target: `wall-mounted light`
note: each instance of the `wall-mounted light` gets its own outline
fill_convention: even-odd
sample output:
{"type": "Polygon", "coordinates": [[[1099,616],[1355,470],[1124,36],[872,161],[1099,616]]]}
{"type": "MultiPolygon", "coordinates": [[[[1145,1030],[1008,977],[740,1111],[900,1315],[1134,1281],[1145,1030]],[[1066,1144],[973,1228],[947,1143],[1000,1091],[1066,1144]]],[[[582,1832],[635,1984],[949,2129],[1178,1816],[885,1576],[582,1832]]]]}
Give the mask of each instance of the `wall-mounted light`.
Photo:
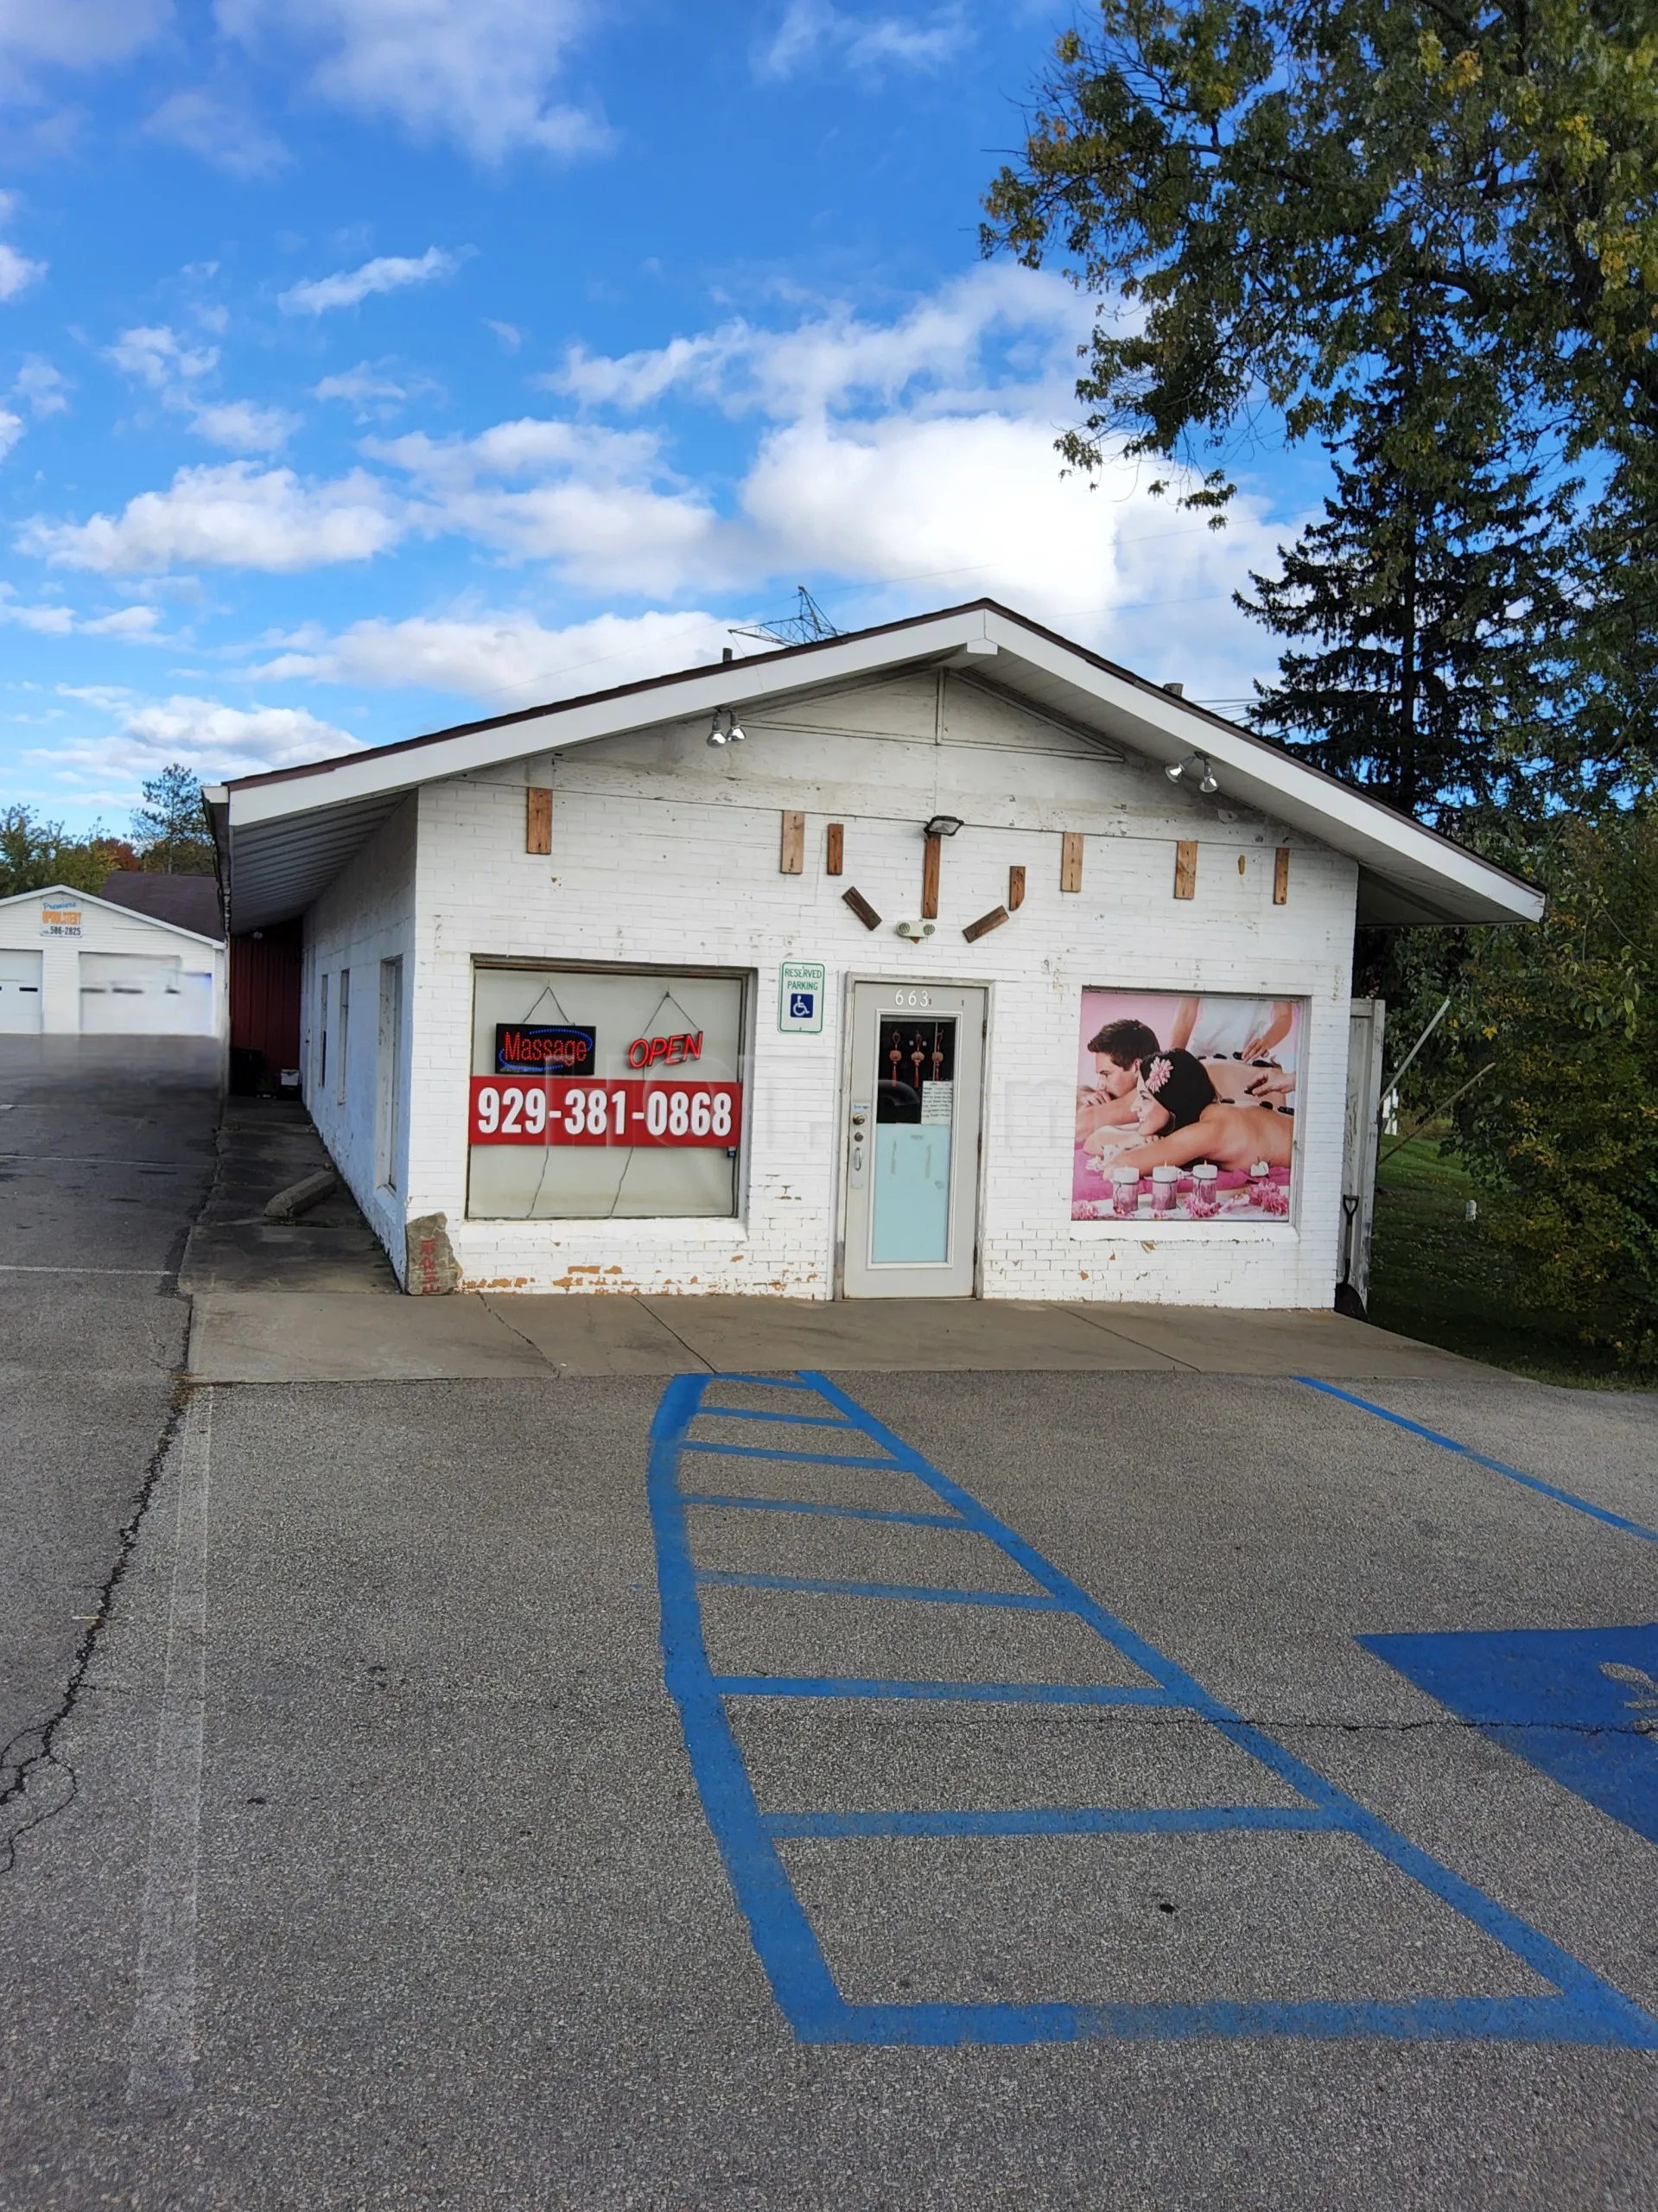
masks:
{"type": "Polygon", "coordinates": [[[962,818],[940,814],[930,818],[924,827],[924,835],[929,837],[950,836],[955,835],[963,825],[962,818]]]}
{"type": "Polygon", "coordinates": [[[1179,783],[1185,770],[1195,764],[1201,764],[1202,773],[1198,785],[1199,791],[1205,795],[1211,795],[1218,790],[1218,785],[1207,756],[1194,752],[1187,755],[1179,762],[1168,766],[1164,772],[1171,783],[1179,783]]]}
{"type": "Polygon", "coordinates": [[[716,708],[714,711],[707,741],[710,746],[720,747],[733,742],[744,742],[745,733],[737,720],[734,710],[727,708],[716,708]],[[725,727],[721,728],[721,716],[724,716],[725,727]]]}

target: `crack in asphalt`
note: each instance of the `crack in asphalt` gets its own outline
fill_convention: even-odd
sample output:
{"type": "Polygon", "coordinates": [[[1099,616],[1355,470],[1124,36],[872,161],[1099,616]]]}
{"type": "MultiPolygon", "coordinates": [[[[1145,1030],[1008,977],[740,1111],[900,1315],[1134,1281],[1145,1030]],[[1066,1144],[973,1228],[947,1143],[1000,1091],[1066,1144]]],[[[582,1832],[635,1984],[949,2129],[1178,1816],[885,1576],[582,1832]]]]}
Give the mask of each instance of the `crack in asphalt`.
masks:
{"type": "Polygon", "coordinates": [[[0,1876],[15,1870],[17,1844],[25,1834],[66,1811],[78,1796],[79,1777],[73,1764],[59,1748],[59,1738],[78,1707],[118,1591],[130,1568],[143,1523],[177,1435],[192,1389],[182,1375],[176,1379],[166,1420],[129,1514],[118,1533],[115,1560],[97,1593],[95,1609],[76,1644],[64,1691],[49,1716],[20,1729],[0,1751],[0,1876]],[[35,1783],[49,1773],[61,1777],[65,1786],[54,1803],[33,1804],[30,1801],[35,1783]]]}
{"type": "MultiPolygon", "coordinates": [[[[95,1607],[76,1643],[63,1693],[46,1719],[26,1724],[0,1750],[0,1877],[14,1872],[21,1838],[67,1810],[79,1795],[79,1778],[73,1765],[59,1749],[59,1738],[77,1710],[118,1591],[128,1572],[146,1515],[176,1439],[193,1389],[183,1366],[176,1373],[162,1427],[126,1517],[117,1534],[114,1561],[96,1594],[95,1607]],[[33,1784],[49,1773],[61,1777],[64,1788],[54,1803],[30,1804],[33,1784]]],[[[221,1095],[213,1141],[213,1165],[197,1205],[173,1233],[158,1273],[158,1295],[180,1299],[186,1307],[183,1360],[187,1363],[194,1302],[178,1283],[190,1238],[204,1216],[224,1176],[223,1123],[225,1100],[221,1095]]]]}

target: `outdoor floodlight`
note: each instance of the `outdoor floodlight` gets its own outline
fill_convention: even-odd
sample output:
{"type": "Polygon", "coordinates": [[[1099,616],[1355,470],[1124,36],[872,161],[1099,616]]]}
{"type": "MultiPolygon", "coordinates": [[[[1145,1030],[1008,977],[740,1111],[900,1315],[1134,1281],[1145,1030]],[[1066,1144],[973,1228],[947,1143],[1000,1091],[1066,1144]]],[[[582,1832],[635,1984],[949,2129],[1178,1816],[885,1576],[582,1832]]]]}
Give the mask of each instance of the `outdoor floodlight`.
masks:
{"type": "Polygon", "coordinates": [[[962,818],[940,814],[933,817],[924,824],[924,834],[929,837],[954,836],[963,825],[962,818]]]}

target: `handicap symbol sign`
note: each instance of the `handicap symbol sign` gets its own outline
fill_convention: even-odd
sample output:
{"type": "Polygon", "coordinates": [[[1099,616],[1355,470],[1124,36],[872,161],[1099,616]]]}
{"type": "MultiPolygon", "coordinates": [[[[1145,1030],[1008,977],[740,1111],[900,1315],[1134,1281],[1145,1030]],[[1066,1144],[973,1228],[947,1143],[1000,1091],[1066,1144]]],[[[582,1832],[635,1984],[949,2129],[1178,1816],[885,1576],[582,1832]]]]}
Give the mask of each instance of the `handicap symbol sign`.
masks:
{"type": "Polygon", "coordinates": [[[1658,1624],[1620,1628],[1363,1636],[1356,1640],[1464,1720],[1611,1816],[1658,1844],[1658,1624]]]}
{"type": "Polygon", "coordinates": [[[779,965],[778,1027],[785,1031],[821,1034],[823,1019],[823,1006],[825,981],[825,967],[820,963],[786,961],[779,965]]]}

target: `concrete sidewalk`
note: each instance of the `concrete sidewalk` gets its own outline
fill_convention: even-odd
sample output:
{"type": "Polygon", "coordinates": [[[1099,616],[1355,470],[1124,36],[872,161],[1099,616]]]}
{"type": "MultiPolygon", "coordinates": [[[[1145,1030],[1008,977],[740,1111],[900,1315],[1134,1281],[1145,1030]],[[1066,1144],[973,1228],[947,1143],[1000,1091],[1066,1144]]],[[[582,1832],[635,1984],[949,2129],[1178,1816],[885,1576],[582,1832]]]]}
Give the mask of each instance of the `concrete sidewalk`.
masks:
{"type": "Polygon", "coordinates": [[[835,1371],[1169,1371],[1356,1379],[1496,1379],[1496,1370],[1324,1311],[1259,1312],[1147,1306],[937,1300],[811,1301],[731,1297],[539,1296],[365,1297],[353,1291],[203,1292],[195,1298],[188,1370],[199,1382],[287,1382],[479,1379],[824,1369],[835,1371]]]}

